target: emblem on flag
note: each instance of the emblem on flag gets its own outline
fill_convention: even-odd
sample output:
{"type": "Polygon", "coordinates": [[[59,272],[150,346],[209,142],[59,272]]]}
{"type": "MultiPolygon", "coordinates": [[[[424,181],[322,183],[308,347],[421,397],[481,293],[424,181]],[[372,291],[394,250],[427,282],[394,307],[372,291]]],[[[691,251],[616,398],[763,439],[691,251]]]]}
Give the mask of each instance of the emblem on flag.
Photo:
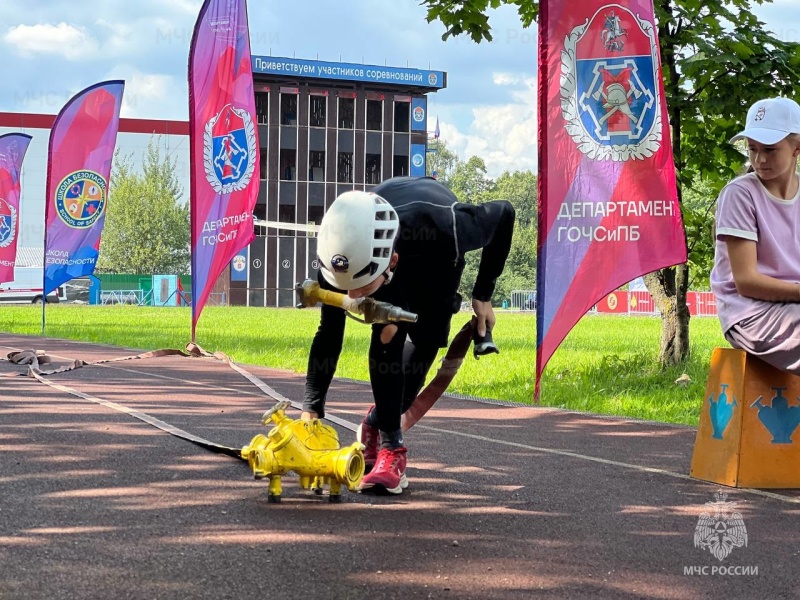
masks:
{"type": "Polygon", "coordinates": [[[65,224],[73,228],[84,229],[90,227],[100,218],[104,211],[106,195],[106,181],[100,174],[87,170],[80,170],[72,173],[63,179],[56,189],[55,198],[55,204],[58,215],[65,224]]]}
{"type": "Polygon", "coordinates": [[[16,232],[17,212],[14,206],[7,202],[2,198],[0,198],[0,248],[8,247],[15,239],[16,232]]]}
{"type": "Polygon", "coordinates": [[[228,103],[219,113],[207,122],[204,133],[204,162],[206,178],[216,193],[225,194],[245,189],[250,181],[255,168],[256,140],[254,126],[250,115],[246,110],[234,108],[228,103]]]}
{"type": "Polygon", "coordinates": [[[652,24],[639,18],[625,8],[618,5],[605,5],[598,10],[581,25],[576,27],[566,36],[562,55],[560,92],[562,101],[562,113],[567,131],[582,153],[595,160],[625,161],[650,157],[660,149],[662,138],[662,118],[658,92],[658,46],[652,24]]]}

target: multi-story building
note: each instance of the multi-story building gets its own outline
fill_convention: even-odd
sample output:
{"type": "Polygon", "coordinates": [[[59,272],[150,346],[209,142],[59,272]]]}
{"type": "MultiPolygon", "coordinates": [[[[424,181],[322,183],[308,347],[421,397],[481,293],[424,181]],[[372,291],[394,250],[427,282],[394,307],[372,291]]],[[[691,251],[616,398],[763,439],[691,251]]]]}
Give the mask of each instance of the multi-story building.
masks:
{"type": "Polygon", "coordinates": [[[261,159],[261,188],[255,212],[257,238],[233,260],[230,272],[230,304],[264,306],[294,306],[294,285],[316,272],[316,241],[314,233],[325,211],[340,193],[351,189],[368,190],[387,178],[402,175],[425,176],[428,134],[427,94],[446,87],[446,73],[440,71],[259,56],[252,56],[261,159]]]}

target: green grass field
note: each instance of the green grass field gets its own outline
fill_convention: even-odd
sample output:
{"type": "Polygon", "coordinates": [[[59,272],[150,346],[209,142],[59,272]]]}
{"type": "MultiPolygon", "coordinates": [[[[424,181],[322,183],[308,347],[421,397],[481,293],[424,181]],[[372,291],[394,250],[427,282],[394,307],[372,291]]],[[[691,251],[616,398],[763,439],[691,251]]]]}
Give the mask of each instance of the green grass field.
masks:
{"type": "MultiPolygon", "coordinates": [[[[588,412],[697,425],[711,353],[715,346],[727,346],[716,318],[691,319],[691,357],[684,366],[663,370],[657,362],[661,320],[650,317],[586,316],[575,327],[551,359],[542,377],[541,404],[588,412]],[[692,380],[685,388],[673,382],[685,372],[692,380]]],[[[206,307],[197,327],[196,342],[206,350],[224,352],[237,362],[305,372],[309,346],[318,324],[318,310],[206,307]]],[[[191,339],[191,317],[189,308],[68,305],[47,305],[45,336],[93,342],[138,349],[183,348],[191,339]]],[[[531,404],[534,387],[536,323],[534,313],[511,313],[498,310],[494,337],[502,353],[475,360],[469,354],[448,391],[452,393],[531,404]]],[[[367,381],[367,351],[370,327],[349,321],[337,376],[367,381]]],[[[0,332],[41,335],[42,310],[37,306],[0,306],[0,332]]],[[[453,317],[452,335],[470,318],[467,312],[453,317]]],[[[36,348],[47,351],[44,340],[36,348]]]]}

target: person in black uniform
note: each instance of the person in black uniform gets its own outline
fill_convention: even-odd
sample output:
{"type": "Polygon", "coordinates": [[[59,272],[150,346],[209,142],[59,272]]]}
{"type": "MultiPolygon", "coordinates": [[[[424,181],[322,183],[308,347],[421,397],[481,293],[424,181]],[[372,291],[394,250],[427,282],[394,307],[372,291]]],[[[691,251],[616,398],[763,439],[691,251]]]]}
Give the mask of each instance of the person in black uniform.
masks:
{"type": "MultiPolygon", "coordinates": [[[[407,486],[405,448],[400,425],[402,416],[419,392],[439,349],[447,346],[452,315],[460,310],[461,298],[457,291],[465,264],[464,254],[470,250],[484,249],[472,294],[472,306],[476,315],[478,335],[483,337],[496,323],[490,300],[510,249],[515,216],[514,208],[508,201],[493,201],[478,205],[460,203],[450,190],[433,178],[395,177],[377,186],[372,192],[352,191],[340,195],[323,216],[318,237],[319,282],[322,288],[346,293],[353,298],[370,296],[419,315],[416,323],[373,324],[369,353],[369,371],[375,404],[359,426],[358,438],[365,446],[364,455],[368,473],[361,482],[361,492],[400,494],[407,486]]],[[[322,305],[320,324],[310,348],[302,419],[323,418],[326,397],[342,347],[346,314],[341,308],[322,305]]]]}

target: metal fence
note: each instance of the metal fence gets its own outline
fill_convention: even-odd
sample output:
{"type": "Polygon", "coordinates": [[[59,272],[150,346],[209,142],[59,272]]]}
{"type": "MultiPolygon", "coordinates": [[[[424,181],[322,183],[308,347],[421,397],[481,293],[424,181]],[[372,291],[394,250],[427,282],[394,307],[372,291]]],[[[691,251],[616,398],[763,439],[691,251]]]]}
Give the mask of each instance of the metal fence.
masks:
{"type": "MultiPolygon", "coordinates": [[[[133,289],[129,290],[122,290],[102,291],[100,294],[100,304],[105,305],[122,304],[144,306],[191,306],[191,293],[183,291],[176,291],[167,298],[159,302],[154,301],[153,290],[133,289]]],[[[210,293],[206,301],[206,306],[227,306],[227,296],[225,292],[219,293],[210,293]]]]}
{"type": "Polygon", "coordinates": [[[519,310],[534,311],[536,304],[536,290],[517,290],[511,292],[511,303],[509,308],[513,310],[519,310]]]}

